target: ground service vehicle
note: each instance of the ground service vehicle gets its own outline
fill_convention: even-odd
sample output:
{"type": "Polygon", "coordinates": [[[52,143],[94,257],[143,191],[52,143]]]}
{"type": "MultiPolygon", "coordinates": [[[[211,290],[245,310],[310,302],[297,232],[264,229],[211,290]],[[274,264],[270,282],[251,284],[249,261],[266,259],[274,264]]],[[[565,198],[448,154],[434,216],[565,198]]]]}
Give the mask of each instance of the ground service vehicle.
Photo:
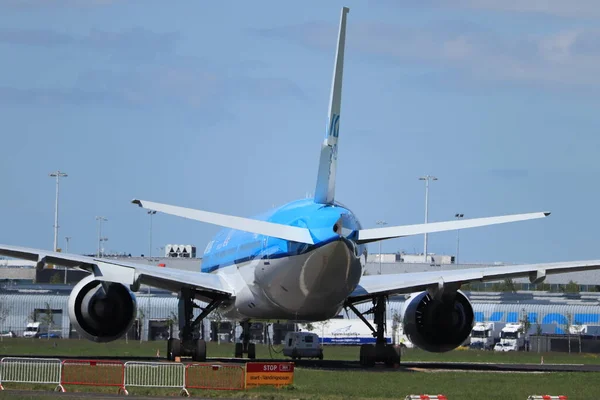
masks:
{"type": "Polygon", "coordinates": [[[501,346],[496,345],[494,348],[495,351],[515,351],[519,350],[524,349],[525,345],[525,336],[523,332],[523,328],[522,324],[518,323],[508,323],[502,329],[500,333],[500,342],[501,346]]]}
{"type": "Polygon", "coordinates": [[[48,334],[48,325],[40,322],[31,322],[27,324],[23,337],[28,338],[36,338],[40,336],[42,334],[48,334]]]}
{"type": "Polygon", "coordinates": [[[475,348],[489,350],[493,349],[495,344],[499,341],[500,333],[501,329],[506,325],[504,323],[494,322],[477,322],[472,330],[470,347],[475,348]]]}
{"type": "Polygon", "coordinates": [[[289,332],[286,334],[283,351],[283,354],[293,359],[310,358],[317,358],[321,360],[323,359],[323,351],[317,334],[309,332],[289,332]]]}

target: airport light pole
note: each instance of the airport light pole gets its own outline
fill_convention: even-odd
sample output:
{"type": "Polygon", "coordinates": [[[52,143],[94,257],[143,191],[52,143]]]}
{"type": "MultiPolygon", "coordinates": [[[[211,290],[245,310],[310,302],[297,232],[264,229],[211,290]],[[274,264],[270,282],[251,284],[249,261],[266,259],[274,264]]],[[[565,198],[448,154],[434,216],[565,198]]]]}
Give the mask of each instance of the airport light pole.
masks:
{"type": "Polygon", "coordinates": [[[58,170],[49,174],[50,177],[56,178],[56,190],[55,207],[54,230],[54,240],[53,251],[57,252],[58,248],[58,227],[59,229],[58,223],[59,201],[59,186],[60,178],[69,176],[65,173],[58,170]]]}
{"type": "Polygon", "coordinates": [[[152,255],[152,234],[153,224],[152,226],[153,217],[156,213],[156,211],[152,210],[148,211],[147,212],[147,213],[150,217],[150,222],[149,241],[149,256],[151,259],[152,255]]]}
{"type": "MultiPolygon", "coordinates": [[[[457,229],[457,243],[456,260],[456,264],[460,263],[459,262],[459,249],[460,239],[459,235],[460,233],[460,229],[457,229]]],[[[456,213],[455,216],[456,219],[459,220],[464,217],[464,214],[460,213],[456,213]]]]}
{"type": "MultiPolygon", "coordinates": [[[[68,253],[69,246],[69,242],[71,238],[71,237],[66,236],[68,237],[65,237],[66,245],[65,252],[68,253]]],[[[64,270],[65,271],[64,276],[64,283],[66,286],[67,282],[67,277],[68,267],[65,267],[64,270]]]]}
{"type": "MultiPolygon", "coordinates": [[[[424,180],[425,182],[425,224],[429,223],[428,222],[428,204],[429,182],[438,180],[439,179],[433,176],[427,175],[425,176],[419,177],[419,180],[424,180]]],[[[427,251],[428,241],[428,236],[426,232],[424,235],[424,260],[425,264],[427,261],[427,257],[428,249],[427,251]]]]}
{"type": "Polygon", "coordinates": [[[98,221],[98,244],[97,257],[101,257],[101,242],[107,240],[107,238],[103,238],[102,235],[102,222],[104,222],[108,221],[108,219],[102,216],[96,216],[96,221],[98,221]]]}
{"type": "MultiPolygon", "coordinates": [[[[381,276],[381,270],[382,256],[381,243],[382,241],[380,239],[379,244],[379,273],[381,276]]],[[[378,220],[377,222],[376,220],[376,224],[382,226],[387,225],[387,222],[382,220],[378,220]]]]}
{"type": "MultiPolygon", "coordinates": [[[[108,238],[106,237],[101,237],[100,240],[100,242],[104,242],[108,241],[108,238]]],[[[105,253],[104,252],[105,248],[104,250],[104,243],[101,248],[101,255],[102,257],[105,253]]]]}

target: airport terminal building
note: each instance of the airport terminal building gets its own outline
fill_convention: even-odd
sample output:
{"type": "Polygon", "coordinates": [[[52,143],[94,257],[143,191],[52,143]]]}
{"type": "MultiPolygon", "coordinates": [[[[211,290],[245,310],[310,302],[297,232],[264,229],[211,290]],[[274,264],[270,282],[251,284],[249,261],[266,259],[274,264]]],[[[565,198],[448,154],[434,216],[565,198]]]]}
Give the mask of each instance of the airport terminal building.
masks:
{"type": "MultiPolygon", "coordinates": [[[[568,330],[568,325],[579,324],[600,325],[600,293],[589,293],[571,294],[536,292],[501,293],[485,292],[467,292],[474,308],[476,322],[519,322],[525,314],[532,324],[554,325],[554,333],[561,334],[568,330]]],[[[21,336],[28,322],[42,318],[48,311],[52,317],[53,330],[62,338],[78,338],[79,336],[71,325],[67,304],[71,287],[60,285],[36,285],[36,287],[18,286],[8,289],[4,288],[0,293],[0,331],[12,331],[21,336]]],[[[129,334],[129,339],[155,340],[168,339],[171,329],[177,329],[176,314],[178,300],[176,294],[162,291],[149,290],[137,293],[138,316],[129,334]]],[[[280,330],[293,330],[293,321],[280,321],[280,323],[270,327],[271,331],[256,335],[258,340],[266,340],[263,336],[270,335],[276,341],[286,334],[280,330]]],[[[390,299],[388,310],[388,319],[401,315],[405,297],[399,296],[390,299]]],[[[216,340],[216,329],[217,315],[204,320],[203,332],[206,337],[216,340]]],[[[234,334],[229,321],[221,321],[221,339],[229,341],[234,334]]],[[[341,312],[339,318],[358,319],[351,311],[341,312]]],[[[369,302],[356,306],[363,313],[372,306],[369,302]]]]}

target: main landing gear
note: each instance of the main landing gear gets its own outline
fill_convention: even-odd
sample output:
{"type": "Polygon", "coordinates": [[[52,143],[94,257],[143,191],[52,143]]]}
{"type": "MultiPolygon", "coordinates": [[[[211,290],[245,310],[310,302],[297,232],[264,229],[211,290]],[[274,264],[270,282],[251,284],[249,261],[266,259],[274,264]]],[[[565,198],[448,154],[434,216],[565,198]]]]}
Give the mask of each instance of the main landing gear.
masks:
{"type": "Polygon", "coordinates": [[[371,330],[376,340],[375,345],[371,344],[363,344],[360,348],[360,365],[367,367],[372,367],[378,362],[382,362],[388,367],[392,367],[400,363],[400,347],[388,344],[385,337],[386,325],[386,306],[387,298],[384,296],[380,296],[373,299],[373,307],[364,313],[359,312],[351,302],[345,305],[352,310],[371,330]],[[375,329],[368,320],[363,316],[367,314],[374,314],[375,329]]]}
{"type": "Polygon", "coordinates": [[[250,343],[250,327],[251,325],[249,320],[240,322],[243,331],[242,334],[242,341],[240,344],[239,342],[235,343],[235,358],[243,358],[244,353],[245,355],[246,353],[249,359],[256,359],[256,348],[254,343],[250,343]]]}
{"type": "Polygon", "coordinates": [[[194,294],[192,290],[188,289],[182,289],[179,295],[179,302],[178,306],[179,310],[179,339],[172,338],[167,341],[167,359],[173,361],[177,357],[186,356],[191,357],[193,361],[206,361],[206,341],[200,337],[200,327],[202,320],[220,304],[221,300],[213,300],[204,308],[198,317],[194,319],[193,312],[195,308],[200,308],[194,301],[194,294]]]}

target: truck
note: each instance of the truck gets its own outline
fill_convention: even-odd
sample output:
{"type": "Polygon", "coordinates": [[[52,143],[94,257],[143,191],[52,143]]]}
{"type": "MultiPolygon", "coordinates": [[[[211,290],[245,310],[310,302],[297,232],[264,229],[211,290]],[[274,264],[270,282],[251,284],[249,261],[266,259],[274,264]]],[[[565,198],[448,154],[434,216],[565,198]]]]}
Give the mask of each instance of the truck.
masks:
{"type": "Polygon", "coordinates": [[[477,322],[472,329],[471,335],[470,348],[489,350],[493,349],[495,344],[499,341],[501,329],[506,325],[504,323],[496,322],[477,322]]]}
{"type": "Polygon", "coordinates": [[[517,351],[525,348],[525,336],[523,332],[523,325],[520,323],[508,323],[501,329],[500,334],[500,342],[495,345],[494,348],[495,351],[517,351]]]}
{"type": "Polygon", "coordinates": [[[569,328],[569,333],[572,335],[595,336],[600,336],[600,326],[596,325],[590,325],[583,324],[579,325],[571,325],[569,328]]]}
{"type": "Polygon", "coordinates": [[[40,322],[31,322],[27,323],[26,328],[23,335],[24,338],[38,338],[41,334],[46,334],[47,336],[49,328],[47,324],[40,322]]]}

